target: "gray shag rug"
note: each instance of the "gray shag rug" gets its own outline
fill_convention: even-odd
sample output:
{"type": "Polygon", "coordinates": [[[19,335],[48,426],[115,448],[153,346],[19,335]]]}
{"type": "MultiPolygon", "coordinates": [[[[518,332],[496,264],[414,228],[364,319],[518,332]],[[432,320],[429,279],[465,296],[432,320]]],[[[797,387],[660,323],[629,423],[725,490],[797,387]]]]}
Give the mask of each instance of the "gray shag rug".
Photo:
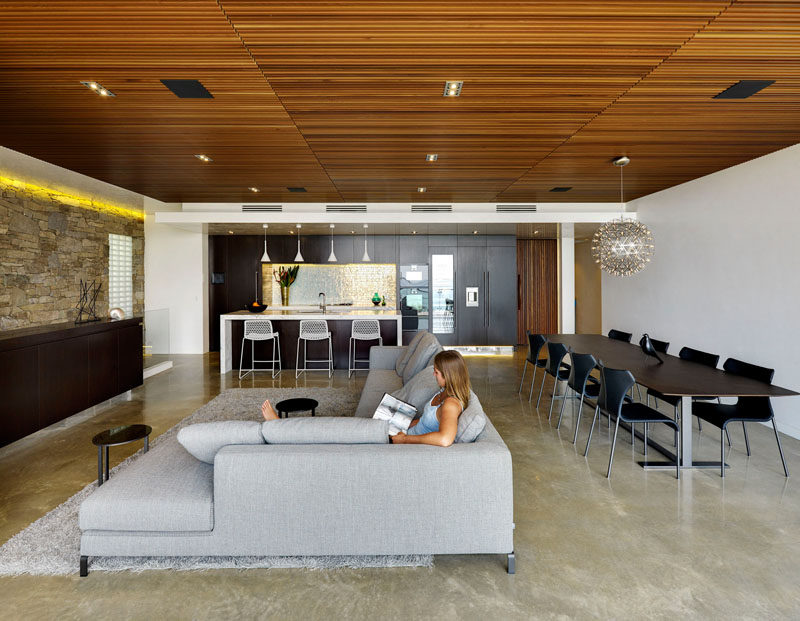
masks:
{"type": "MultiPolygon", "coordinates": [[[[79,504],[97,488],[94,482],[14,536],[0,547],[0,575],[77,575],[80,552],[80,531],[78,525],[79,504]]],[[[182,570],[277,568],[303,568],[312,569],[433,566],[432,555],[393,555],[389,556],[249,557],[90,557],[89,571],[141,571],[153,569],[182,570]]],[[[152,441],[151,446],[167,443],[175,444],[177,449],[184,450],[177,443],[176,435],[179,429],[190,424],[223,420],[259,420],[261,403],[267,398],[274,404],[281,400],[299,396],[298,389],[287,388],[269,389],[244,389],[238,388],[225,391],[152,441]]],[[[302,389],[302,396],[316,399],[320,404],[316,416],[332,416],[353,415],[360,395],[352,390],[331,388],[302,389]]],[[[111,477],[116,472],[127,467],[142,455],[141,450],[111,469],[111,477]]]]}

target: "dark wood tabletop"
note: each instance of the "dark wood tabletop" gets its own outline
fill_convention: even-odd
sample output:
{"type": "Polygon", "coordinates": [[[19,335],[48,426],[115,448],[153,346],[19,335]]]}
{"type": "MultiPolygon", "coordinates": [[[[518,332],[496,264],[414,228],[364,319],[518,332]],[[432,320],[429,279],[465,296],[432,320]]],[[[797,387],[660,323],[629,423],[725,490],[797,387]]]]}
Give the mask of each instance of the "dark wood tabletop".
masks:
{"type": "Polygon", "coordinates": [[[664,361],[662,365],[656,359],[645,354],[638,345],[610,339],[606,336],[593,334],[550,334],[545,336],[548,340],[569,346],[577,353],[590,353],[607,367],[630,370],[640,385],[656,390],[666,395],[685,396],[715,396],[726,397],[749,396],[763,396],[774,397],[799,395],[794,391],[748,378],[730,374],[698,363],[682,360],[676,356],[659,354],[664,361]]]}

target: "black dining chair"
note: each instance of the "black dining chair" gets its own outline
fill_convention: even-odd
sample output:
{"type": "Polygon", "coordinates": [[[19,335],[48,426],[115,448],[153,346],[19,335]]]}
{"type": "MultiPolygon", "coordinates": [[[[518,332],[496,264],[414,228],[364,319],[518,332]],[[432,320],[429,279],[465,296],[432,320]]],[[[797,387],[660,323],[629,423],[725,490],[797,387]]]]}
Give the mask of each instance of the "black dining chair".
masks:
{"type": "Polygon", "coordinates": [[[614,329],[610,329],[608,333],[608,338],[613,340],[617,340],[630,343],[632,338],[632,333],[629,333],[614,329]]]}
{"type": "MultiPolygon", "coordinates": [[[[706,352],[688,347],[683,347],[679,353],[679,358],[714,368],[718,367],[719,355],[706,352]]],[[[675,419],[678,420],[678,407],[681,402],[681,397],[674,395],[664,395],[660,392],[653,389],[647,389],[647,405],[650,406],[650,398],[652,397],[656,400],[660,400],[673,406],[675,419]]],[[[704,401],[716,399],[718,403],[722,403],[718,397],[702,396],[693,397],[693,401],[704,401]]],[[[731,446],[731,441],[729,433],[726,428],[726,433],[728,445],[731,446]]],[[[702,433],[702,422],[698,418],[698,427],[702,433]]],[[[653,340],[654,346],[657,341],[653,340]]]]}
{"type": "Polygon", "coordinates": [[[552,415],[552,409],[553,401],[557,398],[556,393],[559,382],[568,380],[570,370],[570,366],[563,362],[568,350],[564,344],[547,341],[548,355],[548,360],[537,400],[536,408],[538,409],[543,391],[544,385],[547,375],[553,376],[554,380],[553,393],[551,399],[551,403],[549,420],[552,415]]]}
{"type": "Polygon", "coordinates": [[[538,358],[541,350],[547,341],[543,335],[539,334],[533,334],[529,329],[526,333],[528,344],[528,352],[523,369],[523,372],[518,392],[521,393],[525,375],[529,363],[533,365],[533,375],[529,395],[529,402],[531,401],[535,380],[537,367],[543,369],[547,366],[547,358],[538,358]]]}
{"type": "Polygon", "coordinates": [[[597,360],[593,355],[577,353],[570,350],[571,368],[565,390],[565,397],[562,401],[561,408],[556,428],[559,429],[562,419],[567,398],[567,392],[570,390],[575,394],[571,397],[580,401],[575,421],[573,444],[576,443],[584,399],[597,399],[600,390],[598,381],[589,374],[597,367],[597,360]]]}
{"type": "MultiPolygon", "coordinates": [[[[738,397],[736,404],[726,404],[702,402],[693,405],[693,414],[713,425],[720,428],[720,457],[721,478],[725,473],[724,446],[723,434],[729,423],[741,421],[743,428],[748,458],[751,454],[745,422],[772,423],[773,428],[785,475],[789,476],[778,432],[774,418],[774,414],[769,397],[738,397]]],[[[774,374],[774,369],[762,367],[728,357],[723,366],[723,370],[727,373],[752,379],[771,384],[774,374]]]]}
{"type": "MultiPolygon", "coordinates": [[[[635,378],[629,370],[610,369],[600,365],[600,390],[588,438],[584,456],[588,455],[593,430],[600,411],[604,411],[607,415],[616,417],[616,423],[608,465],[607,478],[610,478],[615,448],[620,422],[625,422],[631,424],[631,433],[634,434],[634,424],[639,423],[649,424],[654,423],[666,424],[674,429],[679,437],[680,428],[678,422],[659,412],[641,403],[631,403],[626,401],[626,396],[628,392],[635,383],[635,378]]],[[[675,456],[676,478],[680,478],[679,446],[675,456]]],[[[645,438],[645,448],[647,443],[645,438]]]]}

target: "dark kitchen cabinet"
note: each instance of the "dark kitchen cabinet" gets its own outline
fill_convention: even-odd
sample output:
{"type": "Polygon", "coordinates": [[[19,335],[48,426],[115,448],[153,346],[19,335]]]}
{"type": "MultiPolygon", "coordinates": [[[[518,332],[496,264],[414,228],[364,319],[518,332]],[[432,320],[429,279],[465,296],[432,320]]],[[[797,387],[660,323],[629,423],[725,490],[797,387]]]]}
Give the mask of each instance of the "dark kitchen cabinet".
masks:
{"type": "Polygon", "coordinates": [[[487,266],[487,287],[486,298],[488,303],[487,314],[487,345],[513,345],[516,340],[517,288],[516,246],[488,246],[486,250],[487,266]]]}

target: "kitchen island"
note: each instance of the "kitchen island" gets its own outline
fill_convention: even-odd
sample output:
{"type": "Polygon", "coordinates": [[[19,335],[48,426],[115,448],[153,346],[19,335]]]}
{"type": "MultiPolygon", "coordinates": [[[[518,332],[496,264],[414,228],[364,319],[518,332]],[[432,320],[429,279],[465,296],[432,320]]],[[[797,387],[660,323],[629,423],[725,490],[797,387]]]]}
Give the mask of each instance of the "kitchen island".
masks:
{"type": "MultiPolygon", "coordinates": [[[[265,319],[273,321],[273,328],[280,336],[282,367],[286,369],[295,369],[297,340],[299,333],[299,321],[305,319],[326,319],[331,334],[335,369],[348,369],[348,351],[352,320],[361,319],[378,319],[384,345],[401,345],[402,332],[401,327],[402,315],[396,310],[353,310],[346,307],[338,307],[324,312],[320,309],[310,310],[286,310],[269,308],[259,314],[243,310],[220,315],[220,373],[224,374],[239,366],[244,319],[265,319]]],[[[308,358],[327,358],[327,341],[309,341],[308,346],[308,358]]],[[[271,357],[271,343],[256,342],[256,359],[267,359],[271,357]]],[[[357,358],[367,358],[369,346],[377,345],[377,341],[357,342],[357,358]]],[[[249,354],[250,343],[246,343],[245,357],[249,354]]]]}

